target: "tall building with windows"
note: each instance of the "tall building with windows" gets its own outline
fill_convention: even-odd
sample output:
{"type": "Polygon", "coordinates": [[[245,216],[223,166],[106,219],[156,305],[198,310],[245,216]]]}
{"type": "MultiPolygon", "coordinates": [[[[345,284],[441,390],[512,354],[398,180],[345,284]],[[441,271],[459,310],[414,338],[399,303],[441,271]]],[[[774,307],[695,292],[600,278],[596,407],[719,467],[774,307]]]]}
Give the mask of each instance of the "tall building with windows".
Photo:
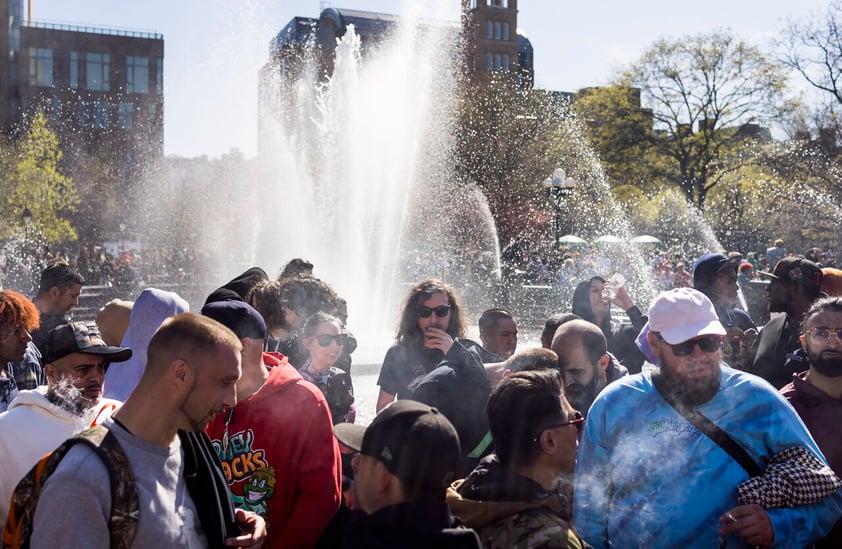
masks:
{"type": "Polygon", "coordinates": [[[0,0],[0,59],[0,130],[15,137],[26,117],[40,109],[48,114],[52,128],[57,132],[65,154],[71,163],[75,154],[86,153],[107,159],[121,176],[129,179],[149,160],[163,157],[163,70],[164,42],[161,34],[112,28],[83,27],[30,20],[25,12],[25,0],[0,0]]]}
{"type": "Polygon", "coordinates": [[[517,77],[519,89],[531,89],[534,84],[533,50],[528,38],[517,33],[517,0],[462,0],[462,27],[464,42],[464,67],[468,74],[474,76],[497,72],[511,73],[517,77]]]}
{"type": "MultiPolygon", "coordinates": [[[[362,55],[393,33],[400,21],[401,16],[348,9],[327,8],[322,10],[318,18],[295,17],[271,40],[269,49],[270,57],[259,73],[258,110],[258,142],[261,153],[266,153],[265,146],[270,143],[271,126],[282,106],[294,92],[292,84],[303,76],[316,79],[332,75],[337,39],[345,35],[351,25],[360,39],[362,55]]],[[[451,30],[441,42],[441,47],[450,50],[454,56],[460,55],[465,44],[471,53],[469,66],[464,67],[469,73],[494,71],[509,72],[517,76],[521,89],[531,89],[534,80],[533,51],[530,41],[517,33],[517,0],[463,0],[462,25],[434,20],[423,20],[421,25],[445,25],[451,30]]],[[[283,127],[285,121],[281,120],[275,126],[283,127]]]]}

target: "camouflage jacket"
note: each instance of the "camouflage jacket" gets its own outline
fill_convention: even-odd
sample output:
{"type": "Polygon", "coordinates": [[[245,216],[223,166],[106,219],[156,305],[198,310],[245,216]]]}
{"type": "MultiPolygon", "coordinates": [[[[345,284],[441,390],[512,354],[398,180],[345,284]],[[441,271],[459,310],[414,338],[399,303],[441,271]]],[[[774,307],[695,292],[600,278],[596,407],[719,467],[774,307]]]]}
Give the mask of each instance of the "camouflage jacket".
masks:
{"type": "Polygon", "coordinates": [[[570,490],[560,486],[555,490],[547,491],[530,479],[509,473],[498,462],[494,454],[483,460],[467,479],[457,481],[448,489],[447,500],[452,512],[461,522],[477,531],[484,548],[489,549],[517,548],[542,549],[556,548],[573,549],[584,549],[589,547],[570,526],[570,490]]]}

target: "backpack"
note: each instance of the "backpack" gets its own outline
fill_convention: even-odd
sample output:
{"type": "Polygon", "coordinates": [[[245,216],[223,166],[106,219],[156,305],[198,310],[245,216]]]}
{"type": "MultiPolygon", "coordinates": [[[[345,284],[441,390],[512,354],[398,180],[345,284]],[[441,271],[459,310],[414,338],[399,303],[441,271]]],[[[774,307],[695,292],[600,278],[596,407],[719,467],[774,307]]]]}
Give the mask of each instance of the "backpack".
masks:
{"type": "Polygon", "coordinates": [[[324,385],[319,385],[324,394],[331,412],[332,417],[335,423],[343,421],[351,406],[355,402],[351,378],[349,374],[336,368],[337,372],[332,372],[324,385]]]}
{"type": "Polygon", "coordinates": [[[3,531],[1,548],[29,548],[30,544],[37,504],[43,486],[69,450],[78,443],[87,444],[100,458],[108,470],[111,489],[111,510],[109,519],[110,547],[114,549],[128,549],[135,536],[139,514],[139,502],[131,469],[126,456],[114,435],[106,427],[99,425],[82,432],[67,440],[55,450],[41,459],[23,478],[14,490],[7,519],[3,531]]]}

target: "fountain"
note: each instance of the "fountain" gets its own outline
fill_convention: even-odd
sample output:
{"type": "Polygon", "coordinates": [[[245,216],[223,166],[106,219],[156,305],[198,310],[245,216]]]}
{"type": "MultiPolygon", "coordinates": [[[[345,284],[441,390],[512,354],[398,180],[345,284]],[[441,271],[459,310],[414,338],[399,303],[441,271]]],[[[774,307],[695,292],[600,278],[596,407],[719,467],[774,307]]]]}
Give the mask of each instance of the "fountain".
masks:
{"type": "MultiPolygon", "coordinates": [[[[349,302],[349,326],[362,344],[354,356],[357,363],[378,363],[390,343],[402,299],[409,285],[425,277],[439,277],[458,288],[473,319],[488,306],[500,304],[500,245],[486,198],[475,183],[458,178],[453,157],[457,81],[454,48],[441,45],[455,37],[452,25],[417,26],[406,16],[391,38],[361,54],[360,40],[351,27],[337,45],[333,76],[318,84],[311,68],[291,87],[275,118],[261,121],[270,129],[271,141],[255,162],[229,157],[227,165],[213,164],[198,174],[158,176],[159,189],[145,193],[148,202],[136,210],[141,226],[148,227],[147,242],[176,241],[210,259],[203,279],[214,288],[251,265],[263,267],[272,277],[292,257],[305,257],[315,262],[315,275],[331,283],[349,302]],[[172,209],[167,198],[188,194],[190,208],[172,209]],[[189,177],[203,181],[201,186],[190,186],[189,177]]],[[[570,115],[557,123],[568,147],[559,160],[581,183],[566,205],[574,233],[591,241],[599,235],[614,234],[626,240],[633,235],[623,211],[613,199],[596,155],[582,137],[580,122],[570,115]]],[[[612,270],[623,270],[635,301],[644,309],[654,291],[650,264],[633,244],[602,248],[599,253],[612,257],[612,270]]],[[[570,302],[554,300],[543,304],[538,316],[563,310],[570,302]]],[[[711,234],[694,241],[710,240],[711,250],[720,248],[711,234]]]]}

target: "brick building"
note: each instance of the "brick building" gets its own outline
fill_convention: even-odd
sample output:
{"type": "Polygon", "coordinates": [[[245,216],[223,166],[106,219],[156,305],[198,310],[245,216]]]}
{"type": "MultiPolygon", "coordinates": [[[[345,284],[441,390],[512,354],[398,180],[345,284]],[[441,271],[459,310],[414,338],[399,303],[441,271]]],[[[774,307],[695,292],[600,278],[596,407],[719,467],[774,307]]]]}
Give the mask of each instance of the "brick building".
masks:
{"type": "Polygon", "coordinates": [[[4,133],[14,136],[25,117],[40,108],[48,114],[70,164],[78,153],[85,153],[106,159],[123,179],[132,180],[147,162],[163,157],[163,67],[164,43],[162,34],[113,28],[84,27],[28,20],[24,0],[0,0],[0,21],[9,22],[0,26],[0,57],[5,61],[0,66],[0,127],[4,133]]]}

